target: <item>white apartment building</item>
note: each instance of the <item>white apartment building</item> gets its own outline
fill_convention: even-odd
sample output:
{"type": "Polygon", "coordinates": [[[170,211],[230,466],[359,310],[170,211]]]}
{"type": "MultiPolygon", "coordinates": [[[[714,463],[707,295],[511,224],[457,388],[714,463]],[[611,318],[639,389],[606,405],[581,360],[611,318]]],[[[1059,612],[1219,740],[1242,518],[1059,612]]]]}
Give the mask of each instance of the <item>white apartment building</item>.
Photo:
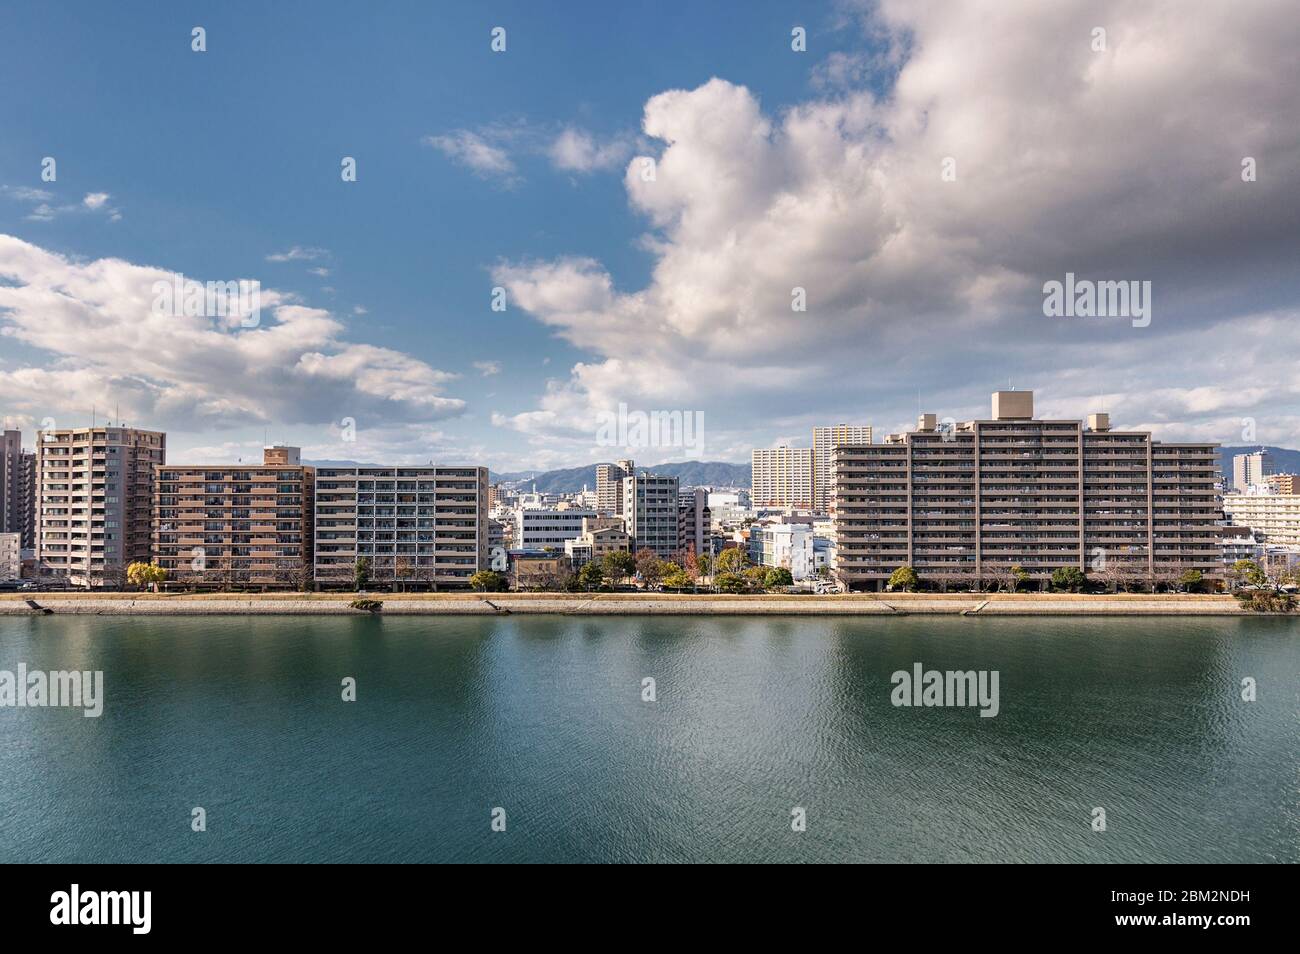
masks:
{"type": "Polygon", "coordinates": [[[512,547],[516,549],[529,550],[553,549],[564,550],[566,542],[582,536],[584,520],[599,517],[597,510],[574,507],[539,507],[525,508],[521,507],[514,510],[512,547]]]}
{"type": "Polygon", "coordinates": [[[755,508],[774,506],[809,508],[813,507],[813,469],[814,451],[810,448],[793,448],[784,445],[774,448],[756,448],[752,450],[751,462],[752,476],[752,503],[755,508]]]}
{"type": "Polygon", "coordinates": [[[1230,524],[1241,527],[1250,527],[1259,540],[1269,546],[1300,547],[1300,495],[1268,493],[1230,493],[1223,496],[1223,510],[1230,524]]]}
{"type": "Polygon", "coordinates": [[[756,524],[750,529],[749,556],[754,563],[770,567],[783,567],[789,569],[794,580],[799,581],[816,576],[816,566],[813,530],[807,524],[780,523],[776,524],[756,524]]]}
{"type": "Polygon", "coordinates": [[[859,446],[872,443],[872,426],[841,424],[827,426],[817,426],[813,428],[813,456],[812,460],[813,492],[812,506],[818,513],[828,513],[834,501],[833,449],[840,445],[859,446]]]}
{"type": "Polygon", "coordinates": [[[123,583],[130,562],[149,562],[155,472],[165,461],[166,434],[160,432],[113,426],[43,430],[37,443],[37,555],[41,571],[65,577],[76,586],[123,583]]]}

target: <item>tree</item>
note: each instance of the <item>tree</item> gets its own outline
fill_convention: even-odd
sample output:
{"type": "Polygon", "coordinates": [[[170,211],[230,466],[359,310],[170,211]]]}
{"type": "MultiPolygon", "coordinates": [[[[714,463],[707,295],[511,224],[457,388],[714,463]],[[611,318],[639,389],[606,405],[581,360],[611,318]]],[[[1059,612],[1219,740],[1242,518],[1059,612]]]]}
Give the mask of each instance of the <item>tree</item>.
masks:
{"type": "Polygon", "coordinates": [[[507,578],[501,573],[490,570],[481,570],[471,576],[469,581],[473,589],[480,592],[504,592],[507,588],[507,578]]]}
{"type": "Polygon", "coordinates": [[[612,580],[618,580],[636,573],[637,565],[636,559],[630,552],[623,550],[606,553],[602,561],[604,574],[612,580]]]}
{"type": "Polygon", "coordinates": [[[748,557],[744,550],[736,546],[732,546],[723,550],[717,557],[717,570],[719,574],[726,573],[737,574],[745,568],[748,563],[748,557]]]}
{"type": "Polygon", "coordinates": [[[364,590],[369,582],[370,567],[369,560],[364,557],[359,557],[355,562],[353,568],[353,584],[354,590],[359,591],[364,590]]]}
{"type": "Polygon", "coordinates": [[[165,581],[168,575],[166,569],[154,563],[132,562],[127,569],[127,579],[132,585],[141,587],[150,586],[156,593],[158,584],[165,581]]]}
{"type": "Polygon", "coordinates": [[[1247,559],[1235,561],[1230,571],[1231,576],[1235,583],[1256,586],[1264,586],[1267,581],[1266,575],[1255,561],[1247,559]]]}
{"type": "Polygon", "coordinates": [[[661,562],[657,554],[649,548],[642,548],[636,555],[635,559],[637,572],[647,587],[652,587],[657,584],[663,575],[661,562]]]}
{"type": "Polygon", "coordinates": [[[693,580],[685,570],[675,567],[663,576],[662,585],[667,588],[676,589],[683,589],[688,588],[692,585],[693,580]]]}
{"type": "Polygon", "coordinates": [[[1199,590],[1203,580],[1203,575],[1201,571],[1194,568],[1191,568],[1182,573],[1178,580],[1179,585],[1183,588],[1185,592],[1195,592],[1199,590]]]}
{"type": "Polygon", "coordinates": [[[1054,589],[1076,592],[1081,591],[1087,582],[1085,574],[1077,567],[1060,567],[1051,574],[1051,584],[1054,589]]]}
{"type": "Polygon", "coordinates": [[[739,575],[734,573],[724,572],[720,572],[714,578],[715,585],[720,592],[739,592],[746,588],[746,581],[739,575]]]}
{"type": "Polygon", "coordinates": [[[892,573],[888,583],[888,589],[895,591],[900,591],[914,592],[918,590],[920,585],[920,578],[914,569],[910,566],[903,566],[898,568],[892,573]]]}
{"type": "Polygon", "coordinates": [[[583,565],[578,575],[579,582],[584,590],[589,591],[599,588],[603,584],[604,576],[600,563],[593,561],[583,565]]]}
{"type": "Polygon", "coordinates": [[[983,572],[989,579],[997,584],[999,592],[1015,592],[1020,585],[1029,578],[1029,574],[1019,564],[1003,563],[983,564],[983,572]]]}
{"type": "Polygon", "coordinates": [[[766,587],[770,589],[780,587],[785,587],[792,586],[794,582],[792,574],[788,568],[782,567],[773,567],[766,571],[764,582],[766,587]]]}

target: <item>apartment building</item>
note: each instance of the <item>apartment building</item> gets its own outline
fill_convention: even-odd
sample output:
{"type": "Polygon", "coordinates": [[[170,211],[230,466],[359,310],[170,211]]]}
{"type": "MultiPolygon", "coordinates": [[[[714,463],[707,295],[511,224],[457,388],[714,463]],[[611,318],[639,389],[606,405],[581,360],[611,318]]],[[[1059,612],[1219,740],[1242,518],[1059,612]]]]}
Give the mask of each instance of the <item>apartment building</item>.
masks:
{"type": "Polygon", "coordinates": [[[1273,456],[1263,449],[1252,453],[1235,455],[1233,459],[1233,472],[1232,489],[1243,494],[1253,485],[1263,485],[1274,472],[1273,456]]]}
{"type": "Polygon", "coordinates": [[[1223,498],[1223,510],[1230,524],[1234,526],[1251,528],[1262,543],[1272,547],[1300,548],[1300,495],[1256,492],[1248,493],[1225,494],[1223,498]]]}
{"type": "Polygon", "coordinates": [[[21,534],[16,532],[0,532],[0,580],[9,580],[21,578],[22,558],[21,534]]]}
{"type": "Polygon", "coordinates": [[[527,550],[564,549],[566,542],[578,538],[583,532],[584,521],[599,516],[597,510],[574,507],[548,507],[516,508],[513,517],[514,534],[511,544],[516,548],[527,550]]]}
{"type": "Polygon", "coordinates": [[[814,450],[810,448],[792,448],[784,445],[774,448],[754,448],[751,457],[752,483],[751,499],[754,507],[769,506],[811,508],[814,500],[813,485],[814,450]]]}
{"type": "Polygon", "coordinates": [[[226,586],[247,585],[310,589],[312,582],[312,537],[314,513],[314,468],[301,466],[299,448],[278,445],[264,448],[262,465],[168,465],[158,468],[153,511],[152,546],[155,561],[167,570],[169,579],[226,586]]]}
{"type": "Polygon", "coordinates": [[[166,435],[161,432],[113,426],[48,430],[40,433],[37,443],[37,555],[41,572],[64,577],[75,585],[116,585],[124,581],[126,568],[132,562],[147,562],[150,556],[155,470],[165,463],[166,435]]]}
{"type": "Polygon", "coordinates": [[[624,459],[617,462],[598,464],[596,474],[596,483],[597,509],[608,515],[621,515],[623,511],[623,494],[624,480],[634,475],[634,460],[624,459]]]}
{"type": "Polygon", "coordinates": [[[870,425],[837,424],[813,427],[812,466],[813,495],[812,506],[818,513],[827,513],[831,506],[834,494],[833,475],[833,449],[841,445],[861,446],[873,443],[872,430],[870,425]]]}
{"type": "Polygon", "coordinates": [[[578,537],[565,542],[565,551],[575,570],[588,562],[600,562],[608,553],[631,550],[631,536],[627,533],[624,521],[621,517],[589,517],[582,520],[582,531],[578,537]]]}
{"type": "Polygon", "coordinates": [[[1124,574],[1149,582],[1167,581],[1191,568],[1213,577],[1221,575],[1215,492],[1218,468],[1215,443],[1168,444],[1152,440],[1150,433],[1112,431],[1107,414],[1092,414],[1087,422],[1033,418],[1033,391],[995,392],[991,418],[940,429],[933,414],[921,414],[916,431],[889,436],[883,444],[837,447],[835,454],[837,571],[843,582],[856,589],[881,589],[895,569],[906,564],[931,581],[988,583],[1018,565],[1041,587],[1057,567],[1075,567],[1095,575],[1124,574]]]}
{"type": "Polygon", "coordinates": [[[692,552],[698,555],[709,552],[709,541],[711,530],[711,512],[708,504],[709,492],[704,488],[695,488],[691,490],[679,491],[678,500],[678,519],[679,527],[678,552],[684,557],[687,552],[692,552]]]}
{"type": "Polygon", "coordinates": [[[798,581],[809,579],[816,574],[814,534],[810,525],[797,523],[764,523],[751,526],[748,546],[749,558],[755,564],[770,567],[782,567],[790,570],[793,580],[798,581]]]}
{"type": "Polygon", "coordinates": [[[622,497],[627,528],[633,539],[633,550],[650,549],[662,559],[675,560],[679,558],[679,478],[643,473],[624,478],[622,497]]]}
{"type": "Polygon", "coordinates": [[[1267,478],[1267,484],[1273,492],[1284,495],[1300,495],[1300,475],[1287,473],[1288,474],[1273,474],[1267,478]]]}
{"type": "Polygon", "coordinates": [[[370,580],[383,584],[400,583],[434,587],[467,587],[472,574],[488,567],[488,473],[486,467],[328,467],[315,470],[314,567],[317,582],[336,583],[351,581],[357,560],[366,559],[370,580]]]}
{"type": "Polygon", "coordinates": [[[35,453],[22,449],[22,435],[20,430],[7,429],[0,433],[0,533],[19,533],[22,549],[32,549],[35,545],[35,453]]]}

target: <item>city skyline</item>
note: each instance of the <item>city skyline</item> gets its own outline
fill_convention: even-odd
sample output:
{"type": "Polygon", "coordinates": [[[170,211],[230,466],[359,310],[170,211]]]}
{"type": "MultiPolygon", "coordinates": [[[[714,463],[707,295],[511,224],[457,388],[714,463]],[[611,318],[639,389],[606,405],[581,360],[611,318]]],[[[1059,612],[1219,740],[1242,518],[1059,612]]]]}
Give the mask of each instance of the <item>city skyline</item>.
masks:
{"type": "Polygon", "coordinates": [[[905,430],[922,409],[974,420],[994,385],[1039,391],[1044,417],[1079,418],[1096,409],[1160,439],[1300,447],[1300,386],[1293,367],[1300,215],[1286,188],[1300,170],[1294,19],[1271,3],[1249,18],[1207,2],[1172,10],[1078,3],[925,10],[886,4],[757,5],[741,23],[720,10],[598,9],[559,23],[523,5],[432,13],[398,6],[359,23],[340,6],[320,7],[308,21],[287,11],[169,11],[129,27],[106,10],[24,10],[0,40],[0,71],[12,85],[40,77],[43,107],[11,96],[0,112],[0,409],[29,435],[49,416],[58,427],[88,425],[91,412],[171,434],[171,464],[254,460],[265,442],[302,445],[305,459],[486,464],[501,473],[622,458],[745,462],[753,447],[804,446],[812,426],[867,421],[881,434],[905,430]],[[198,282],[260,281],[259,324],[151,313],[151,284],[178,273],[198,282]],[[598,444],[596,419],[619,408],[703,414],[703,453],[598,444]],[[1079,280],[1151,282],[1149,320],[1046,316],[1045,284],[1079,280]],[[339,67],[353,50],[385,49],[384,68],[361,73],[339,67]],[[134,96],[137,63],[167,72],[170,87],[134,96]],[[669,62],[643,41],[648,29],[678,52],[669,62]],[[507,29],[506,50],[491,50],[493,27],[507,29]],[[192,50],[191,29],[202,23],[207,49],[192,50]],[[356,159],[356,182],[339,177],[345,158],[356,159]],[[505,289],[506,311],[492,311],[493,288],[505,289]],[[1202,69],[1211,60],[1240,64],[1232,72],[1202,69]],[[57,179],[43,180],[44,159],[57,160],[57,179]]]}

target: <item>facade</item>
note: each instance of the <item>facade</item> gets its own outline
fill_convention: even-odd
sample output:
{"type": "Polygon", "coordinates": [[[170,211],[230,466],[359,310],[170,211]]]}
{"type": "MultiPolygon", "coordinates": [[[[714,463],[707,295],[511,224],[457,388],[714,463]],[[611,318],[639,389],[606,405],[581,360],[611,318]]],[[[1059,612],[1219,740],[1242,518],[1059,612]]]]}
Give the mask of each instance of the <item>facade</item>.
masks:
{"type": "Polygon", "coordinates": [[[1252,453],[1235,455],[1233,459],[1233,474],[1232,489],[1243,494],[1253,485],[1263,485],[1274,472],[1272,456],[1268,452],[1261,450],[1252,453]]]}
{"type": "Polygon", "coordinates": [[[33,549],[35,544],[35,453],[22,450],[22,435],[20,430],[5,430],[0,433],[0,533],[19,533],[22,549],[33,549]]]}
{"type": "Polygon", "coordinates": [[[678,553],[683,556],[689,551],[698,555],[708,552],[711,523],[711,513],[708,503],[708,491],[703,488],[696,488],[692,490],[679,492],[678,522],[679,526],[678,553]]]}
{"type": "Polygon", "coordinates": [[[432,465],[413,467],[322,467],[316,469],[314,535],[314,570],[317,583],[352,581],[354,564],[364,557],[371,581],[384,584],[399,582],[435,587],[468,587],[471,575],[488,566],[487,468],[471,466],[446,467],[432,465]]]}
{"type": "Polygon", "coordinates": [[[17,532],[5,532],[0,534],[0,580],[9,580],[22,578],[22,554],[21,534],[17,532]]]}
{"type": "Polygon", "coordinates": [[[120,426],[44,430],[37,443],[37,559],[41,572],[65,577],[75,585],[117,584],[124,581],[126,568],[131,562],[148,562],[151,554],[152,511],[156,468],[165,464],[166,434],[120,426]]]}
{"type": "Polygon", "coordinates": [[[750,529],[749,556],[753,563],[770,567],[783,567],[789,569],[794,580],[801,581],[813,577],[816,573],[814,535],[809,525],[793,523],[776,523],[772,524],[756,524],[750,529]]]}
{"type": "Polygon", "coordinates": [[[588,562],[601,561],[607,553],[631,551],[631,537],[627,532],[623,519],[618,517],[583,518],[581,535],[565,543],[565,551],[575,570],[588,562]]]}
{"type": "Polygon", "coordinates": [[[679,558],[679,478],[643,473],[625,478],[623,484],[624,517],[636,551],[648,548],[662,559],[675,560],[679,558]]]}
{"type": "Polygon", "coordinates": [[[1230,524],[1239,527],[1250,527],[1259,540],[1270,547],[1279,546],[1300,548],[1300,495],[1268,493],[1248,493],[1244,494],[1226,494],[1223,498],[1223,510],[1230,524]]]}
{"type": "Polygon", "coordinates": [[[1222,561],[1226,569],[1230,568],[1237,562],[1243,560],[1258,561],[1263,553],[1263,549],[1250,527],[1219,526],[1219,539],[1222,561]]]}
{"type": "Polygon", "coordinates": [[[833,449],[841,445],[861,446],[873,443],[871,425],[838,424],[814,427],[813,432],[812,460],[813,492],[812,506],[819,513],[828,513],[833,499],[833,449]]]}
{"type": "Polygon", "coordinates": [[[813,450],[809,448],[795,448],[781,446],[774,448],[754,448],[751,455],[752,487],[751,499],[754,507],[770,506],[811,508],[813,504],[813,450]]]}
{"type": "Polygon", "coordinates": [[[567,541],[574,540],[582,534],[584,521],[598,516],[598,511],[580,508],[547,507],[543,508],[517,508],[514,512],[513,522],[514,530],[512,545],[516,548],[527,550],[563,550],[567,541]]]}
{"type": "Polygon", "coordinates": [[[992,418],[939,429],[934,414],[921,415],[916,431],[888,437],[884,444],[839,447],[836,452],[836,561],[839,578],[855,589],[880,589],[899,566],[912,566],[921,578],[944,582],[988,582],[1018,565],[1042,586],[1057,567],[1075,567],[1095,575],[1124,574],[1149,582],[1168,580],[1191,568],[1213,577],[1222,576],[1216,521],[1217,444],[1161,444],[1147,432],[1112,431],[1107,414],[1092,414],[1087,422],[1033,419],[1033,392],[994,393],[992,418]]]}
{"type": "Polygon", "coordinates": [[[1267,484],[1274,493],[1285,495],[1300,495],[1300,475],[1292,474],[1274,474],[1267,478],[1267,484]]]}
{"type": "Polygon", "coordinates": [[[612,463],[606,463],[597,465],[596,482],[597,510],[609,515],[623,515],[623,495],[624,480],[634,475],[634,460],[625,459],[612,463]]]}
{"type": "Polygon", "coordinates": [[[171,465],[158,468],[153,517],[152,545],[154,560],[168,571],[168,578],[183,582],[271,586],[299,589],[311,589],[314,504],[314,468],[301,466],[298,448],[277,446],[265,448],[263,465],[171,465]]]}

